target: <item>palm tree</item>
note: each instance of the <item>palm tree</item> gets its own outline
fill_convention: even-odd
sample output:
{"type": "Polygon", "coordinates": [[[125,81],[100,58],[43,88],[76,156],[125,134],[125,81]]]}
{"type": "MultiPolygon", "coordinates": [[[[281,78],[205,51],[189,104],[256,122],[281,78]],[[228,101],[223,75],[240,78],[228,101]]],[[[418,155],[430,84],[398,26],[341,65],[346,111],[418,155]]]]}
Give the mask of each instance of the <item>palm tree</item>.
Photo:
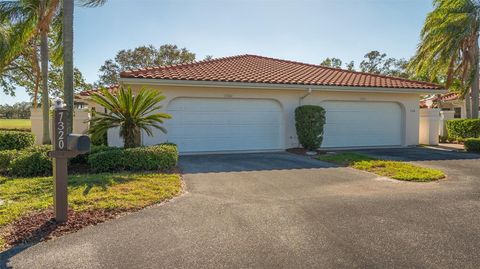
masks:
{"type": "MultiPolygon", "coordinates": [[[[73,128],[74,98],[74,79],[73,50],[73,28],[74,6],[74,0],[63,0],[63,25],[62,29],[63,35],[63,63],[64,91],[64,101],[67,107],[68,113],[68,131],[71,132],[73,128]]],[[[82,6],[91,7],[95,7],[103,5],[107,0],[81,0],[80,3],[82,6]]]]}
{"type": "Polygon", "coordinates": [[[126,89],[121,87],[115,95],[105,89],[92,95],[92,100],[107,109],[107,113],[96,112],[95,116],[90,120],[91,126],[89,131],[95,140],[105,134],[110,128],[120,127],[120,135],[123,139],[125,148],[135,147],[140,145],[140,131],[144,130],[149,136],[153,135],[151,128],[157,128],[166,134],[166,130],[162,125],[165,119],[170,119],[171,115],[156,112],[162,107],[159,103],[165,98],[156,91],[152,90],[143,89],[138,92],[136,96],[133,95],[131,88],[126,89]]]}
{"type": "Polygon", "coordinates": [[[462,94],[466,99],[468,117],[478,118],[479,112],[479,71],[478,67],[479,55],[478,41],[480,28],[480,3],[476,0],[433,0],[434,10],[428,14],[423,28],[421,32],[421,40],[416,53],[412,61],[409,65],[409,69],[418,74],[426,73],[430,74],[432,78],[442,76],[446,77],[445,84],[447,88],[451,87],[453,82],[459,81],[458,85],[462,94]]]}
{"type": "Polygon", "coordinates": [[[28,44],[34,39],[40,37],[40,56],[42,99],[43,131],[42,144],[50,144],[49,121],[48,78],[49,51],[48,46],[48,34],[50,30],[50,25],[53,19],[58,13],[59,0],[12,0],[10,1],[4,1],[0,2],[0,22],[5,23],[10,23],[15,30],[16,35],[13,35],[12,40],[17,40],[17,42],[12,42],[7,52],[0,61],[3,64],[7,64],[12,61],[28,48],[28,44]]]}
{"type": "MultiPolygon", "coordinates": [[[[62,32],[61,27],[58,27],[58,18],[61,17],[60,0],[11,0],[9,1],[0,1],[0,23],[5,24],[9,24],[13,30],[9,37],[9,41],[5,43],[5,31],[2,31],[0,49],[0,73],[4,68],[28,49],[34,52],[31,56],[33,61],[37,60],[36,47],[32,48],[28,48],[30,44],[37,44],[36,40],[40,39],[40,63],[41,69],[43,129],[43,144],[50,144],[49,125],[48,74],[49,55],[48,38],[51,24],[57,22],[57,31],[62,32]]],[[[55,55],[66,54],[67,63],[67,67],[64,71],[66,80],[66,85],[69,85],[65,91],[65,98],[70,110],[70,119],[72,122],[73,116],[73,0],[64,0],[69,17],[66,19],[71,21],[70,26],[67,22],[67,24],[66,44],[67,53],[55,51],[55,55]]],[[[103,4],[107,0],[79,0],[80,4],[84,6],[97,6],[103,4]]],[[[57,49],[63,51],[63,46],[58,46],[57,49]]],[[[33,93],[36,97],[37,92],[33,93]]],[[[71,122],[68,126],[72,127],[71,122]]]]}

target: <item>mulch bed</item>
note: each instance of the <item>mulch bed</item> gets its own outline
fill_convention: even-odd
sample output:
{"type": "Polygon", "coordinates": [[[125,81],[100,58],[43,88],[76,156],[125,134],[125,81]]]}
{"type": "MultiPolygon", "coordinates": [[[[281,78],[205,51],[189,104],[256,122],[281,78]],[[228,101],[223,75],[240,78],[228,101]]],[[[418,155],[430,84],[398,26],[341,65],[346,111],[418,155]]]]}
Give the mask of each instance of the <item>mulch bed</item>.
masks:
{"type": "MultiPolygon", "coordinates": [[[[306,154],[307,150],[303,148],[290,148],[286,150],[288,152],[299,155],[312,156],[306,154]]],[[[326,154],[326,152],[321,150],[317,150],[316,149],[317,155],[321,155],[326,154]]]]}
{"type": "Polygon", "coordinates": [[[98,224],[114,218],[127,210],[94,210],[78,212],[77,211],[69,210],[68,215],[68,222],[64,223],[57,223],[54,218],[54,213],[52,208],[44,211],[34,212],[24,216],[12,223],[5,229],[3,237],[7,246],[11,246],[28,243],[33,243],[53,238],[65,234],[77,231],[87,226],[98,224]]]}

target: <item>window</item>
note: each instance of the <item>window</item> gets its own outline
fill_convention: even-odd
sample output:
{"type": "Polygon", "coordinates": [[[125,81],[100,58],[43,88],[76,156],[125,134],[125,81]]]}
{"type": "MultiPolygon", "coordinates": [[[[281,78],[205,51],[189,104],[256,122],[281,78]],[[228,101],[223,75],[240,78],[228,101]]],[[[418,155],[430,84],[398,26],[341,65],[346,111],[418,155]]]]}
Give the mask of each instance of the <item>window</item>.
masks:
{"type": "Polygon", "coordinates": [[[455,113],[454,114],[454,118],[461,118],[461,107],[455,107],[454,109],[455,113]]]}

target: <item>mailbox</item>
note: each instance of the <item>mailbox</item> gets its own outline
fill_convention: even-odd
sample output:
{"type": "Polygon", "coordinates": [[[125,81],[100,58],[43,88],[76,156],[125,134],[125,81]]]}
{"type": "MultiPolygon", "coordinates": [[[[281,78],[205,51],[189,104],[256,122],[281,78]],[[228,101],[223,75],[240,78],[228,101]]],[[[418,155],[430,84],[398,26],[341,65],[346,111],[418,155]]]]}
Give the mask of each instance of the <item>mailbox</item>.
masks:
{"type": "Polygon", "coordinates": [[[87,135],[73,134],[69,134],[67,139],[68,143],[68,147],[67,147],[69,151],[72,151],[78,154],[82,154],[86,153],[90,151],[90,139],[87,135]]]}

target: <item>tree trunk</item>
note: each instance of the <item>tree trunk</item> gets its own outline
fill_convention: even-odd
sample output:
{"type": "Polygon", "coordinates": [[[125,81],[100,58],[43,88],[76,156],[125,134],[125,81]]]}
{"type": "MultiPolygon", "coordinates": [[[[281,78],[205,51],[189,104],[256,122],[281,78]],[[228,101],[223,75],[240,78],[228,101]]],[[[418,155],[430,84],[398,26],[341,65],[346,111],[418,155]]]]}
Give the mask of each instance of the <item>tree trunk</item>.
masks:
{"type": "MultiPolygon", "coordinates": [[[[41,61],[42,83],[42,106],[43,128],[43,133],[42,144],[51,144],[50,138],[49,121],[49,106],[48,83],[48,67],[49,63],[48,46],[48,34],[47,29],[41,29],[41,36],[40,51],[41,61]]],[[[43,11],[42,14],[44,13],[46,6],[46,0],[42,0],[41,5],[43,11]]]]}
{"type": "Polygon", "coordinates": [[[471,105],[470,92],[468,89],[467,92],[465,96],[465,104],[466,114],[466,118],[471,118],[471,105]]]}
{"type": "Polygon", "coordinates": [[[63,3],[63,68],[64,90],[64,101],[66,105],[68,112],[68,121],[67,119],[68,127],[68,132],[71,133],[73,129],[74,95],[74,81],[73,77],[74,73],[73,66],[73,21],[74,9],[73,0],[64,0],[63,3]]]}
{"type": "Polygon", "coordinates": [[[123,136],[124,142],[124,148],[132,148],[136,147],[136,131],[134,126],[129,125],[125,125],[124,128],[124,132],[123,136]]]}
{"type": "Polygon", "coordinates": [[[471,90],[471,96],[472,100],[471,105],[472,109],[472,113],[471,117],[476,119],[479,118],[479,71],[478,67],[479,61],[479,51],[478,42],[478,38],[479,37],[475,38],[474,53],[474,59],[472,67],[474,70],[472,85],[471,90]]]}
{"type": "Polygon", "coordinates": [[[34,84],[34,96],[33,101],[34,111],[37,111],[38,101],[38,94],[41,78],[41,74],[38,59],[37,49],[36,44],[33,45],[32,54],[32,63],[34,74],[35,79],[34,84]]]}

